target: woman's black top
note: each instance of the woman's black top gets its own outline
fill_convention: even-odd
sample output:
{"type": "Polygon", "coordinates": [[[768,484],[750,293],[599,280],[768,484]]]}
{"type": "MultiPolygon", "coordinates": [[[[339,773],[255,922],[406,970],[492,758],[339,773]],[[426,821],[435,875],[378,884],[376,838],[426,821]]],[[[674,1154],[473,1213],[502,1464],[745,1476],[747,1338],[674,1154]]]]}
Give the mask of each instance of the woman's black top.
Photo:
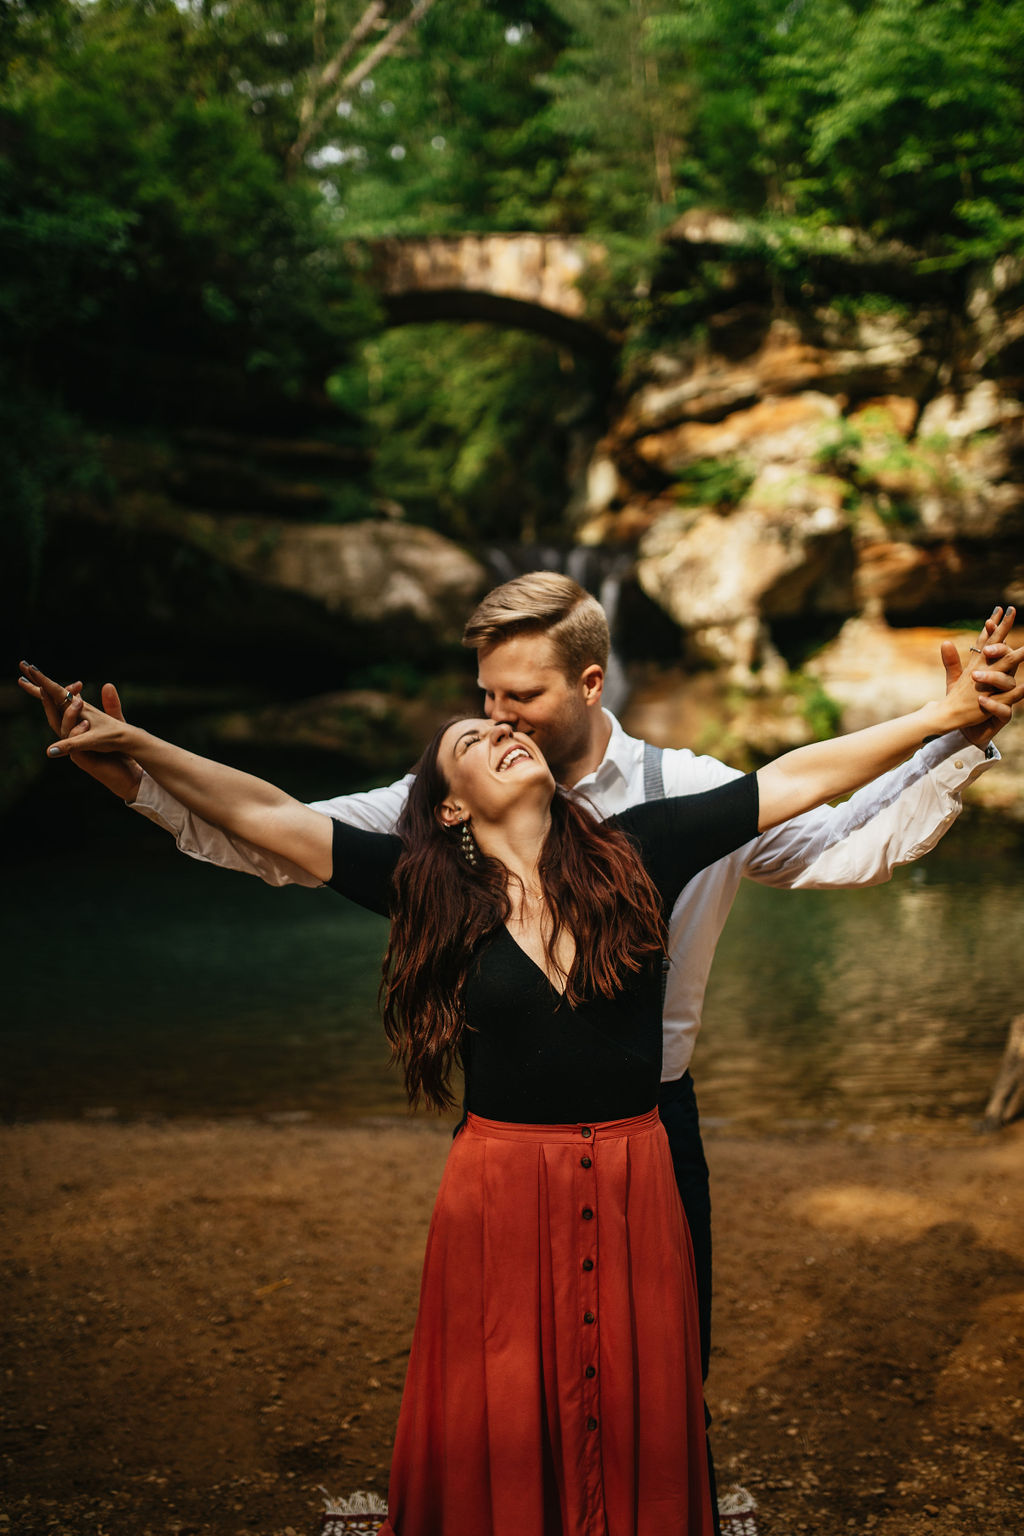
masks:
{"type": "MultiPolygon", "coordinates": [[[[620,1119],[648,1112],[657,1101],[662,1053],[662,964],[655,958],[641,974],[626,976],[615,998],[594,997],[573,1008],[503,926],[482,947],[471,968],[464,994],[466,1025],[462,1046],[466,1107],[488,1119],[534,1124],[563,1124],[620,1119]]],[[[680,891],[692,876],[757,835],[758,801],[756,776],[749,775],[701,794],[670,798],[630,808],[613,820],[634,842],[661,897],[666,920],[680,891]]],[[[392,875],[403,846],[396,835],[368,832],[335,820],[333,888],[373,911],[387,915],[393,898],[392,875]]]]}

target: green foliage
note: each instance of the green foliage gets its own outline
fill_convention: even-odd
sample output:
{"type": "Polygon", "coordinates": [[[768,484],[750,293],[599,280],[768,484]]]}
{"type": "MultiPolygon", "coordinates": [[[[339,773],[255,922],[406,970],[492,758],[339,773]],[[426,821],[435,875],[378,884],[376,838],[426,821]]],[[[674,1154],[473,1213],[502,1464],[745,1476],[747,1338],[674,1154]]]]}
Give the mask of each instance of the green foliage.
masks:
{"type": "Polygon", "coordinates": [[[330,201],[339,231],[360,236],[436,234],[454,231],[572,228],[553,194],[566,146],[542,117],[546,99],[539,81],[557,52],[562,29],[544,4],[461,0],[457,5],[441,2],[429,12],[398,55],[387,59],[350,99],[308,161],[330,201]]]}
{"type": "Polygon", "coordinates": [[[897,428],[890,413],[882,407],[860,411],[855,422],[843,419],[824,436],[815,456],[818,465],[848,482],[847,506],[853,517],[869,506],[885,524],[904,531],[921,526],[920,497],[930,490],[954,496],[961,482],[948,460],[948,439],[942,434],[908,441],[897,428]]]}
{"type": "Polygon", "coordinates": [[[462,540],[530,541],[558,533],[567,496],[566,465],[570,433],[583,422],[592,405],[587,367],[544,340],[486,326],[430,325],[395,330],[365,344],[362,374],[344,373],[334,384],[350,406],[361,398],[375,441],[374,483],[381,495],[398,501],[409,516],[462,540]]]}
{"type": "Polygon", "coordinates": [[[749,468],[734,458],[709,458],[696,461],[681,473],[672,488],[673,495],[683,505],[700,505],[726,510],[737,505],[753,482],[754,474],[749,468]]]}
{"type": "MultiPolygon", "coordinates": [[[[746,229],[746,255],[775,274],[778,292],[798,302],[815,259],[875,242],[896,242],[921,269],[956,269],[1024,248],[1024,94],[1019,63],[1024,0],[442,0],[319,125],[304,156],[294,152],[318,79],[366,8],[361,0],[229,0],[18,0],[0,8],[0,317],[13,393],[54,431],[24,435],[5,465],[8,514],[37,545],[49,490],[62,486],[76,418],[250,415],[253,399],[303,402],[330,372],[338,405],[369,418],[378,439],[376,490],[458,536],[517,537],[555,530],[567,495],[564,466],[574,413],[587,413],[587,372],[540,343],[492,331],[409,332],[375,341],[368,388],[345,360],[380,319],[350,270],[345,237],[530,229],[593,234],[605,243],[609,259],[587,295],[597,314],[641,346],[692,333],[732,278],[735,264],[678,258],[667,278],[661,236],[679,214],[698,205],[727,211],[746,229]]],[[[821,449],[860,494],[871,483],[864,445],[840,438],[821,449]]],[[[743,490],[728,468],[695,472],[684,493],[726,504],[743,490]]],[[[893,309],[896,301],[873,291],[847,301],[855,317],[893,309]]],[[[339,496],[333,517],[363,515],[364,493],[339,496]]],[[[897,464],[891,452],[874,470],[924,475],[925,463],[897,464]]],[[[339,67],[342,75],[383,34],[376,32],[339,67]]],[[[388,21],[407,14],[409,0],[392,0],[388,21]]]]}
{"type": "Polygon", "coordinates": [[[79,421],[211,422],[225,409],[245,413],[252,400],[295,397],[320,380],[370,322],[373,307],[356,292],[343,253],[327,234],[322,200],[309,182],[289,183],[281,165],[288,124],[267,124],[262,95],[239,89],[244,70],[281,73],[263,28],[303,9],[296,3],[181,7],[168,0],[23,1],[6,25],[8,68],[0,104],[0,325],[7,340],[6,365],[21,408],[37,419],[37,430],[16,439],[6,465],[8,521],[30,553],[41,546],[48,498],[66,487],[65,459],[88,460],[87,438],[79,421]]]}
{"type": "Polygon", "coordinates": [[[39,580],[47,526],[47,511],[56,499],[63,502],[84,494],[105,499],[110,490],[93,437],[52,398],[22,389],[9,366],[0,367],[0,497],[0,546],[8,572],[20,571],[30,590],[39,580]]]}
{"type": "Polygon", "coordinates": [[[846,418],[841,418],[834,428],[830,427],[822,439],[814,456],[815,465],[827,473],[852,476],[855,472],[864,443],[863,433],[859,427],[846,418]]]}
{"type": "Polygon", "coordinates": [[[790,221],[811,237],[824,225],[845,224],[877,238],[900,239],[924,254],[925,265],[953,267],[1022,246],[1024,205],[1021,151],[1024,109],[1019,62],[1020,37],[1024,34],[1024,0],[803,0],[683,0],[652,25],[661,50],[688,63],[691,120],[684,174],[692,201],[715,201],[733,212],[790,221]]]}
{"type": "Polygon", "coordinates": [[[838,702],[829,695],[818,680],[803,673],[795,673],[790,678],[789,685],[800,701],[802,714],[815,740],[829,740],[840,732],[842,720],[842,709],[838,702]]]}

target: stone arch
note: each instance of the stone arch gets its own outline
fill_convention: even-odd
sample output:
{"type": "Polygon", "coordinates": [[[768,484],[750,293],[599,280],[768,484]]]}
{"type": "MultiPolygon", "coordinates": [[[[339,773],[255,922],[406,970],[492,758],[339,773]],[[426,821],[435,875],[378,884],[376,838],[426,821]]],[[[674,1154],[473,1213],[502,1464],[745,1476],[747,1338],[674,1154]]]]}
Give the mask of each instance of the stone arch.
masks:
{"type": "Polygon", "coordinates": [[[537,333],[579,352],[606,359],[615,351],[615,339],[588,316],[586,298],[577,280],[603,260],[604,251],[597,243],[572,238],[534,234],[505,234],[380,240],[368,243],[370,280],[380,294],[389,324],[398,325],[436,320],[480,320],[537,333]]]}

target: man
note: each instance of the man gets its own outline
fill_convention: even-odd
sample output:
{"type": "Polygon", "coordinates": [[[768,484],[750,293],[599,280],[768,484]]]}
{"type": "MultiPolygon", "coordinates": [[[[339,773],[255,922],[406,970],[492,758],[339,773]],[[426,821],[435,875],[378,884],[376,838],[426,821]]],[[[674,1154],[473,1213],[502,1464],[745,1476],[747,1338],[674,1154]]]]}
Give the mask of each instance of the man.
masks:
{"type": "MultiPolygon", "coordinates": [[[[694,878],[681,895],[671,915],[664,1019],[663,1086],[659,1103],[693,1240],[700,1307],[702,1360],[706,1375],[710,1345],[711,1285],[710,1195],[689,1066],[715,947],[743,875],[785,889],[860,886],[886,881],[897,866],[932,849],[959,814],[961,791],[999,756],[991,741],[1024,693],[1012,675],[985,672],[986,690],[993,693],[991,727],[930,741],[909,761],[838,806],[805,814],[755,840],[694,878]]],[[[609,649],[608,625],[600,605],[570,578],[542,571],[517,578],[491,591],[469,618],[463,642],[478,651],[478,676],[487,715],[535,738],[560,785],[583,797],[602,818],[649,798],[702,791],[736,776],[736,770],[685,749],[661,752],[628,735],[600,703],[609,649]]],[[[270,884],[316,884],[308,873],[235,840],[195,817],[131,763],[82,753],[75,759],[140,812],[175,835],[180,849],[194,857],[258,875],[270,884]]],[[[393,831],[412,779],[409,775],[389,787],[315,803],[318,810],[370,830],[393,831]]],[[[59,733],[73,731],[78,707],[75,690],[35,687],[59,733]]],[[[942,655],[949,682],[961,672],[955,646],[945,644],[942,655]]],[[[121,713],[116,691],[107,684],[103,700],[107,712],[121,713]]],[[[998,609],[974,648],[978,651],[994,628],[998,609]]]]}

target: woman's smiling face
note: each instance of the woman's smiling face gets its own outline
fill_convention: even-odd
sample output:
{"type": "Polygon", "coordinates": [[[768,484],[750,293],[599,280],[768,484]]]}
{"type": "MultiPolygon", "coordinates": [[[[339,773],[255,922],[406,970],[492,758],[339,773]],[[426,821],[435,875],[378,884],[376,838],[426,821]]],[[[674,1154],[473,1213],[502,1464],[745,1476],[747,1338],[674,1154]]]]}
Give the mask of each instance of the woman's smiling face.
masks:
{"type": "Polygon", "coordinates": [[[447,729],[440,744],[437,763],[449,785],[449,793],[440,809],[443,821],[450,822],[467,814],[481,821],[496,821],[524,792],[549,799],[554,792],[554,780],[541,751],[531,738],[514,732],[506,722],[494,723],[486,719],[470,719],[457,722],[447,729]]]}

